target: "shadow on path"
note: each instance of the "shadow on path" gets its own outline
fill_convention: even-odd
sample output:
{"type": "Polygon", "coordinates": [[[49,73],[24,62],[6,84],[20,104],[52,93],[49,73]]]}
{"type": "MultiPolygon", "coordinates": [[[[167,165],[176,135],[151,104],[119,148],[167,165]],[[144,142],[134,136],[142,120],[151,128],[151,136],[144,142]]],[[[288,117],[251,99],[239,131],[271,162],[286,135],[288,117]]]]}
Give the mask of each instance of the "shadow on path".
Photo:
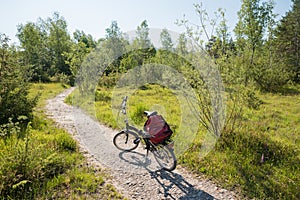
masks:
{"type": "Polygon", "coordinates": [[[144,156],[146,155],[135,151],[128,152],[124,151],[119,153],[120,159],[132,165],[144,168],[150,175],[151,179],[154,179],[160,186],[159,190],[163,194],[165,198],[170,199],[178,199],[182,200],[195,199],[203,199],[212,200],[216,198],[205,192],[196,188],[190,183],[181,175],[177,173],[173,172],[168,172],[164,170],[158,168],[154,169],[155,170],[150,169],[154,167],[152,166],[157,164],[153,157],[152,159],[144,156]]]}

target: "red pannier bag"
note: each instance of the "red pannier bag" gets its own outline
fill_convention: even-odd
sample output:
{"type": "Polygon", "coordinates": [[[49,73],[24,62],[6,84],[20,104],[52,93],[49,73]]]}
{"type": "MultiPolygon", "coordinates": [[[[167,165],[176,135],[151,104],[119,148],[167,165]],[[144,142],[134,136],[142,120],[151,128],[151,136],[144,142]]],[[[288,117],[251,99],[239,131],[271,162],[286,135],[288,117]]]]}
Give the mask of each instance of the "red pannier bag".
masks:
{"type": "Polygon", "coordinates": [[[167,139],[169,139],[171,136],[173,132],[167,123],[161,115],[151,115],[145,123],[144,128],[144,130],[148,132],[151,135],[155,137],[151,137],[150,140],[152,143],[157,144],[161,143],[167,139]]]}

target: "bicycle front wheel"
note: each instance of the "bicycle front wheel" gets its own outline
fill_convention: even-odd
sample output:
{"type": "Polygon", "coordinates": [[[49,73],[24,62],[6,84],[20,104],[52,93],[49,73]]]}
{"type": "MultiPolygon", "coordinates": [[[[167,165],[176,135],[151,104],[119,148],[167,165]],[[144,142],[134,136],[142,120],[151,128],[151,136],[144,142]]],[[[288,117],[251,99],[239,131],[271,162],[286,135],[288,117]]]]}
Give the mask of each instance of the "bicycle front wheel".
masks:
{"type": "Polygon", "coordinates": [[[166,170],[167,171],[172,171],[176,168],[177,162],[176,156],[175,155],[173,149],[170,148],[170,147],[160,144],[161,145],[157,145],[156,150],[153,151],[152,153],[153,153],[156,160],[162,169],[166,170]]]}
{"type": "Polygon", "coordinates": [[[114,136],[113,140],[113,144],[120,150],[129,151],[131,151],[137,148],[138,144],[139,144],[138,135],[132,132],[128,132],[122,131],[114,136]]]}

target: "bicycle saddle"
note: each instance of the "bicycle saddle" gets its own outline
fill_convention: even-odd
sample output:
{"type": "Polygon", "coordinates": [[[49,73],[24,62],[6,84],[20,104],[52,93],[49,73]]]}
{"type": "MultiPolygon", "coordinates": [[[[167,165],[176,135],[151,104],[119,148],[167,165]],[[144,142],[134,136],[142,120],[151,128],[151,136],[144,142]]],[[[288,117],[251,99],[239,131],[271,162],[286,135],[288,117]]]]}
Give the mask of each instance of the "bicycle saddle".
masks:
{"type": "Polygon", "coordinates": [[[149,117],[153,115],[156,115],[157,113],[157,111],[144,111],[144,114],[148,115],[146,116],[149,117]]]}

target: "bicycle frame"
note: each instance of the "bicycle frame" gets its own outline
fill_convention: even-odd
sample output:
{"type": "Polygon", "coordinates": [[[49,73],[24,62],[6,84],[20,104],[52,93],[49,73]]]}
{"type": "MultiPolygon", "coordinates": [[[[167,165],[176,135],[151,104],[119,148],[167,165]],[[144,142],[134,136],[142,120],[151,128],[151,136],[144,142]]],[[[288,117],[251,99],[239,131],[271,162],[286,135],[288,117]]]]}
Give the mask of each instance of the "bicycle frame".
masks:
{"type": "Polygon", "coordinates": [[[129,122],[127,115],[126,107],[126,103],[128,98],[129,97],[125,96],[122,103],[122,112],[125,116],[125,120],[124,121],[126,125],[124,131],[127,133],[131,131],[135,132],[139,137],[140,138],[142,138],[146,145],[147,153],[146,155],[148,155],[149,150],[156,149],[155,145],[148,139],[152,136],[146,133],[142,130],[139,129],[135,127],[130,125],[129,122]]]}
{"type": "Polygon", "coordinates": [[[126,108],[127,96],[125,96],[123,100],[121,108],[122,112],[125,116],[125,120],[124,121],[126,125],[124,130],[116,134],[113,140],[114,145],[120,150],[131,151],[137,148],[142,138],[144,142],[145,143],[147,152],[146,153],[146,157],[147,157],[150,150],[153,153],[154,157],[160,166],[164,169],[168,171],[171,171],[175,169],[177,164],[177,160],[173,150],[173,146],[174,142],[171,140],[166,141],[166,139],[163,143],[157,144],[153,144],[150,139],[150,138],[155,136],[150,135],[149,133],[139,129],[129,124],[129,121],[127,115],[126,108]],[[125,141],[124,141],[120,143],[117,141],[121,141],[122,136],[125,136],[125,141]],[[127,145],[127,142],[130,146],[132,144],[134,145],[129,147],[124,147],[121,145],[127,145]]]}

